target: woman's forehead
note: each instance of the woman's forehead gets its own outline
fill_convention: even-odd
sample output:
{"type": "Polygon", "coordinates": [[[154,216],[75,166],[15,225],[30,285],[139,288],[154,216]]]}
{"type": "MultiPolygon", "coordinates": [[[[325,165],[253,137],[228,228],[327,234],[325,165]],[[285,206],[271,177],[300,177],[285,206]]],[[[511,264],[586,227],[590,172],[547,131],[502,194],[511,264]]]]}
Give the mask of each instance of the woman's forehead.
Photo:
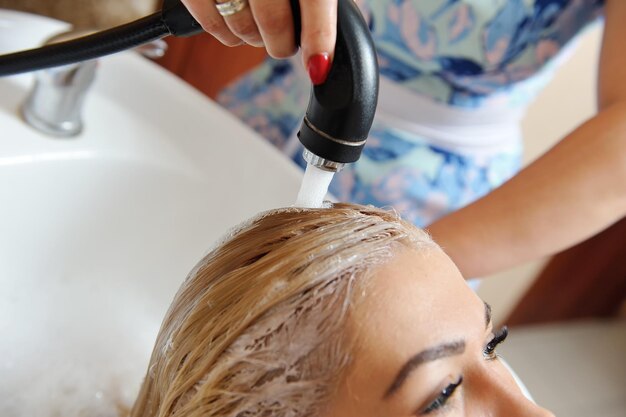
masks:
{"type": "Polygon", "coordinates": [[[356,333],[358,341],[357,351],[368,356],[379,356],[385,352],[389,355],[398,356],[410,356],[418,350],[451,338],[464,336],[475,329],[484,330],[484,304],[467,285],[455,265],[441,250],[435,248],[426,250],[403,250],[374,272],[359,304],[355,309],[351,325],[356,333]]]}

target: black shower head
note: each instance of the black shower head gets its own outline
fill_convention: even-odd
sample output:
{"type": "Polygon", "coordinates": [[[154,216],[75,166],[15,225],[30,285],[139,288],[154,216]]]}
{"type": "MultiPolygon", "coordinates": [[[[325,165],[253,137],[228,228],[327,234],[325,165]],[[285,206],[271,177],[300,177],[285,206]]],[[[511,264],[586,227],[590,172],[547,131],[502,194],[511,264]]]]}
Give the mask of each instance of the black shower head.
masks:
{"type": "MultiPolygon", "coordinates": [[[[331,68],[326,81],[321,85],[313,86],[305,116],[298,135],[300,141],[305,148],[304,157],[307,162],[325,170],[338,171],[344,164],[358,161],[370,130],[376,109],[378,95],[379,73],[375,48],[369,29],[358,8],[352,0],[338,0],[337,40],[335,52],[331,68]]],[[[296,20],[296,33],[298,33],[298,0],[292,0],[292,6],[296,20]]]]}

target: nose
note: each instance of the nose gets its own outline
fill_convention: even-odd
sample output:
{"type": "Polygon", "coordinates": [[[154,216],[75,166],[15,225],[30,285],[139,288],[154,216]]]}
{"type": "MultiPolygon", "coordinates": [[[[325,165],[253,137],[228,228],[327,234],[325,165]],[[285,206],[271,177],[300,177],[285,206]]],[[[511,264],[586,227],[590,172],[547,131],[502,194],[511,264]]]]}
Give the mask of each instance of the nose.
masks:
{"type": "Polygon", "coordinates": [[[494,393],[495,402],[494,407],[498,411],[493,416],[504,417],[555,417],[553,413],[544,408],[541,407],[524,395],[517,385],[513,386],[501,386],[494,393]]]}
{"type": "Polygon", "coordinates": [[[476,390],[475,394],[480,397],[480,408],[479,412],[470,414],[478,416],[503,417],[555,417],[553,413],[541,407],[524,395],[520,386],[513,376],[508,367],[504,362],[486,364],[481,370],[477,370],[476,379],[476,390]]]}

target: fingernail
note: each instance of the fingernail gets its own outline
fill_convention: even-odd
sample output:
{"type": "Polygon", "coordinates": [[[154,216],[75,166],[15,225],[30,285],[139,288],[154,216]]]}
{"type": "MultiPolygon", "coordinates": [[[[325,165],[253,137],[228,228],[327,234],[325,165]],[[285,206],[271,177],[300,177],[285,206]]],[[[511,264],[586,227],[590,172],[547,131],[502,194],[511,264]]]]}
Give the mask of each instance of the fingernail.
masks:
{"type": "Polygon", "coordinates": [[[311,56],[308,62],[307,69],[311,80],[314,85],[318,85],[324,83],[327,77],[328,73],[330,69],[330,61],[328,53],[322,53],[311,56]]]}

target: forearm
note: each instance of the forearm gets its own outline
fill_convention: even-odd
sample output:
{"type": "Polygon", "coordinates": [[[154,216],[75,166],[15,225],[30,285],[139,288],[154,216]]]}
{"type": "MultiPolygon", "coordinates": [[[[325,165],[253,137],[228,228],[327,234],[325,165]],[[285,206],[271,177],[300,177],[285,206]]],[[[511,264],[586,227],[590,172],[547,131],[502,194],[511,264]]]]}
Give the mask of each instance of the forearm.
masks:
{"type": "Polygon", "coordinates": [[[488,274],[536,258],[556,253],[597,233],[626,215],[626,103],[617,103],[606,108],[573,132],[548,152],[494,192],[463,209],[443,218],[429,227],[430,233],[458,265],[462,273],[468,278],[488,274]]]}

